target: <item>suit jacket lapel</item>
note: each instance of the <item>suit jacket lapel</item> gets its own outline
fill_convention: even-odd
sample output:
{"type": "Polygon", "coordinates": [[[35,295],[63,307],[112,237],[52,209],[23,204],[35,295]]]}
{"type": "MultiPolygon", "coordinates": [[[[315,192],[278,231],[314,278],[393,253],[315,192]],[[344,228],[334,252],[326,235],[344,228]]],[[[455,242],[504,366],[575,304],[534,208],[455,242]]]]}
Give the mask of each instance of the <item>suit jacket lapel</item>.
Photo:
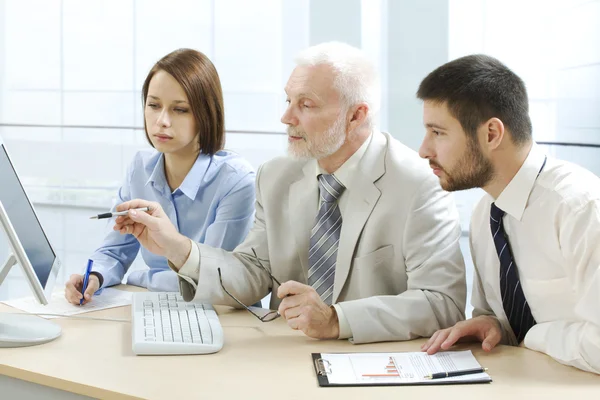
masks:
{"type": "Polygon", "coordinates": [[[333,304],[337,301],[349,273],[357,242],[365,224],[382,194],[374,183],[385,173],[385,148],[387,144],[387,138],[382,134],[376,131],[360,163],[349,196],[344,215],[340,237],[334,282],[333,304]]]}
{"type": "Polygon", "coordinates": [[[314,223],[318,210],[318,188],[316,174],[316,167],[315,162],[311,161],[306,164],[303,169],[304,176],[290,186],[289,195],[289,213],[290,223],[294,236],[296,242],[296,246],[305,277],[305,282],[307,282],[308,263],[308,253],[310,238],[310,232],[314,223]]]}

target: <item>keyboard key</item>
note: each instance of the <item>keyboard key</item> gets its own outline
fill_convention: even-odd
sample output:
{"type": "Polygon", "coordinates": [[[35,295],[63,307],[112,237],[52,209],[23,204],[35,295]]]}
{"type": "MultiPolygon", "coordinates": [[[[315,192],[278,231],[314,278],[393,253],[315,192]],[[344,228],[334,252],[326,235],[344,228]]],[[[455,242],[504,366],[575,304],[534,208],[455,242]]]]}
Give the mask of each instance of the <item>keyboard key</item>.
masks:
{"type": "Polygon", "coordinates": [[[170,310],[169,312],[171,323],[171,324],[174,328],[176,325],[178,329],[180,329],[180,325],[179,316],[178,312],[175,310],[170,310]]]}
{"type": "Polygon", "coordinates": [[[204,343],[212,343],[212,336],[211,329],[207,320],[202,319],[202,320],[198,321],[200,322],[200,330],[203,342],[204,343]]]}

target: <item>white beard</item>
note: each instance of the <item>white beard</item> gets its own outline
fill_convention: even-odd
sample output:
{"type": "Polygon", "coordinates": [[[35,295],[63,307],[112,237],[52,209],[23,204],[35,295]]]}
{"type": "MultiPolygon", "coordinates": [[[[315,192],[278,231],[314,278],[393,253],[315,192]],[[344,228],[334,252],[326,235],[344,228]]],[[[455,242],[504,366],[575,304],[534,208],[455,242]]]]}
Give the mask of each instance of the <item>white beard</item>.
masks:
{"type": "Polygon", "coordinates": [[[345,113],[341,112],[338,118],[327,130],[320,134],[316,135],[312,141],[306,137],[306,133],[298,130],[294,127],[288,125],[287,132],[289,136],[298,136],[303,138],[303,140],[288,143],[288,154],[293,157],[299,159],[321,159],[329,156],[337,152],[344,143],[346,139],[345,126],[345,113]]]}

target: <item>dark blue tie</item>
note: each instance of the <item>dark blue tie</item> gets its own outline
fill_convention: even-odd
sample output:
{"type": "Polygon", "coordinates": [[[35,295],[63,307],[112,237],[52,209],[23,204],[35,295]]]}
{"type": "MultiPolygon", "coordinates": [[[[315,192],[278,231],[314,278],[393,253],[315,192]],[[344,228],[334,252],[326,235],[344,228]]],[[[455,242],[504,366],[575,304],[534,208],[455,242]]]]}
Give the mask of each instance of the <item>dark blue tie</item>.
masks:
{"type": "Polygon", "coordinates": [[[517,269],[503,224],[503,217],[505,212],[492,203],[490,214],[490,219],[491,231],[499,259],[500,263],[500,285],[503,307],[507,316],[512,329],[519,343],[523,340],[529,329],[536,324],[535,320],[531,314],[531,310],[525,298],[520,282],[517,269]]]}

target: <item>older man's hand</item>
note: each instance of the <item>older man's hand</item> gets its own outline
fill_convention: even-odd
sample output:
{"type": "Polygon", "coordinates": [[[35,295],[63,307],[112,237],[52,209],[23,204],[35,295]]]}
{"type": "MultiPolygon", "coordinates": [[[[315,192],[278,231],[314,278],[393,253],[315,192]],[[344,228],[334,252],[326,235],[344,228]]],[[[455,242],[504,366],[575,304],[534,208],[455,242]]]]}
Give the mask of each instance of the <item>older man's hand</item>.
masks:
{"type": "Polygon", "coordinates": [[[179,233],[168,217],[162,209],[159,203],[146,201],[141,199],[135,199],[121,204],[116,207],[116,211],[128,211],[127,215],[117,217],[113,229],[123,234],[131,234],[136,237],[140,244],[152,253],[165,257],[178,269],[186,262],[191,250],[191,243],[189,239],[179,233]],[[135,210],[135,208],[149,207],[150,211],[146,212],[135,210]]]}
{"type": "Polygon", "coordinates": [[[324,303],[313,287],[293,281],[284,282],[278,289],[277,294],[279,298],[283,299],[279,307],[278,311],[287,321],[288,326],[296,330],[300,330],[306,335],[313,338],[324,339],[337,339],[339,336],[339,323],[335,308],[324,303]]]}

